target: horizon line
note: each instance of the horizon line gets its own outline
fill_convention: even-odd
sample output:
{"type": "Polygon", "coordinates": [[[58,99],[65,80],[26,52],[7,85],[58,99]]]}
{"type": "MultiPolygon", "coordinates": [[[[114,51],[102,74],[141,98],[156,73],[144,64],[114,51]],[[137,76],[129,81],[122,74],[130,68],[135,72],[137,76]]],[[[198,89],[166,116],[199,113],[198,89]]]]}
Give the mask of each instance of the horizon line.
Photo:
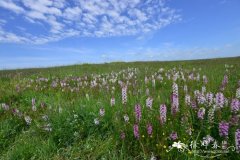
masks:
{"type": "Polygon", "coordinates": [[[143,61],[145,60],[137,61],[114,61],[95,63],[84,62],[80,63],[67,64],[65,65],[63,64],[51,66],[50,65],[46,66],[32,67],[26,67],[10,68],[0,68],[0,71],[9,71],[20,70],[37,69],[45,69],[58,67],[57,68],[65,67],[69,67],[77,65],[99,65],[103,64],[120,63],[138,63],[145,62],[143,63],[150,62],[175,62],[190,61],[207,60],[221,59],[236,58],[240,58],[240,56],[230,56],[228,57],[223,57],[207,58],[203,58],[191,59],[175,60],[163,60],[165,61],[159,60],[149,60],[143,61]]]}

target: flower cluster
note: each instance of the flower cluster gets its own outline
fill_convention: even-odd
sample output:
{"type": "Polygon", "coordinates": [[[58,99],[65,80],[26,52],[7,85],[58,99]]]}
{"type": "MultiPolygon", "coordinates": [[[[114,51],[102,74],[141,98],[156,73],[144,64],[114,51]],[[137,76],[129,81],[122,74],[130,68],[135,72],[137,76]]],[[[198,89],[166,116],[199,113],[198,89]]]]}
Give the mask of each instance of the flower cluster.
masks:
{"type": "Polygon", "coordinates": [[[215,107],[211,108],[210,108],[208,112],[208,120],[210,124],[213,124],[214,120],[215,107]]]}
{"type": "Polygon", "coordinates": [[[135,107],[135,113],[136,121],[138,121],[138,123],[141,119],[142,114],[141,113],[141,108],[140,104],[136,104],[135,107]]]}
{"type": "Polygon", "coordinates": [[[201,107],[198,112],[198,118],[203,120],[204,118],[205,112],[205,108],[201,107]]]}
{"type": "Polygon", "coordinates": [[[127,87],[125,84],[122,88],[122,104],[126,104],[127,102],[127,87]]]}
{"type": "Polygon", "coordinates": [[[225,101],[225,99],[223,93],[220,92],[216,94],[216,97],[215,101],[217,102],[215,102],[217,107],[223,108],[225,101]]]}
{"type": "Polygon", "coordinates": [[[228,136],[229,128],[229,123],[227,122],[220,122],[219,125],[219,135],[222,137],[227,137],[228,136]]]}
{"type": "Polygon", "coordinates": [[[161,104],[163,105],[160,105],[160,120],[161,124],[167,123],[166,122],[166,117],[167,109],[165,104],[161,104]]]}
{"type": "Polygon", "coordinates": [[[171,100],[172,100],[171,112],[174,116],[179,110],[179,104],[178,89],[178,85],[175,83],[173,83],[172,88],[173,91],[172,92],[171,100]]]}
{"type": "Polygon", "coordinates": [[[220,89],[223,91],[228,83],[228,76],[226,75],[224,75],[224,78],[221,85],[220,89]]]}
{"type": "Polygon", "coordinates": [[[214,94],[210,92],[209,91],[206,95],[206,99],[208,106],[211,106],[213,104],[213,100],[214,94]]]}
{"type": "Polygon", "coordinates": [[[240,103],[238,99],[232,99],[231,106],[231,111],[235,113],[237,113],[239,111],[240,103]]]}
{"type": "Polygon", "coordinates": [[[124,116],[124,121],[127,122],[129,121],[129,117],[126,113],[124,116]]]}
{"type": "Polygon", "coordinates": [[[190,95],[186,94],[185,97],[185,104],[188,106],[192,105],[191,104],[191,99],[190,95]]]}
{"type": "Polygon", "coordinates": [[[153,99],[150,97],[149,96],[146,100],[146,105],[149,109],[153,109],[152,108],[153,99]]]}
{"type": "Polygon", "coordinates": [[[138,139],[139,139],[140,135],[139,134],[139,128],[138,124],[134,124],[133,128],[134,130],[134,137],[138,139]]]}
{"type": "Polygon", "coordinates": [[[179,138],[178,137],[177,132],[172,132],[169,137],[170,137],[171,140],[175,140],[179,138]]]}
{"type": "Polygon", "coordinates": [[[171,97],[172,102],[171,105],[171,111],[172,115],[175,115],[179,110],[179,104],[178,95],[174,93],[173,93],[171,97]]]}
{"type": "Polygon", "coordinates": [[[153,128],[151,124],[149,122],[147,125],[147,131],[148,135],[152,135],[153,128]]]}
{"type": "Polygon", "coordinates": [[[235,139],[236,149],[238,152],[239,154],[240,150],[240,129],[237,129],[235,133],[235,139]]]}

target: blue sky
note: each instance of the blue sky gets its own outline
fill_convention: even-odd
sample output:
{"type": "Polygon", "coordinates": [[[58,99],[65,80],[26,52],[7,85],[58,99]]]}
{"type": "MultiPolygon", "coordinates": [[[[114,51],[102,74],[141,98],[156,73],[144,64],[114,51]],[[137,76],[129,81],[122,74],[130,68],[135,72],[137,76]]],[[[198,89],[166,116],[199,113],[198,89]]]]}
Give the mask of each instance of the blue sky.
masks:
{"type": "Polygon", "coordinates": [[[240,0],[120,0],[40,0],[0,0],[0,69],[15,68],[38,67],[84,63],[99,63],[115,61],[139,61],[158,60],[162,61],[169,60],[195,59],[206,58],[223,57],[240,56],[240,0]]]}

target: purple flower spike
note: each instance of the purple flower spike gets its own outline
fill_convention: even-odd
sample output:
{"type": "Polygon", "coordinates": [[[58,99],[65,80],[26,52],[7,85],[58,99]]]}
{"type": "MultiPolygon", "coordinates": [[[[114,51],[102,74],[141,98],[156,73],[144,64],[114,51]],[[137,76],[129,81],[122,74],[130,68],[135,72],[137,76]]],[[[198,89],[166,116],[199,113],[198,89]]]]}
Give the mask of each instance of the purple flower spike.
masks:
{"type": "Polygon", "coordinates": [[[222,137],[227,137],[228,135],[229,127],[229,123],[225,122],[220,122],[219,125],[219,135],[222,137]]]}
{"type": "Polygon", "coordinates": [[[178,136],[176,132],[172,132],[170,135],[170,139],[173,140],[179,139],[178,138],[178,136]]]}
{"type": "Polygon", "coordinates": [[[140,135],[139,137],[139,129],[138,124],[136,124],[133,126],[134,132],[134,137],[138,139],[139,139],[140,135]]]}

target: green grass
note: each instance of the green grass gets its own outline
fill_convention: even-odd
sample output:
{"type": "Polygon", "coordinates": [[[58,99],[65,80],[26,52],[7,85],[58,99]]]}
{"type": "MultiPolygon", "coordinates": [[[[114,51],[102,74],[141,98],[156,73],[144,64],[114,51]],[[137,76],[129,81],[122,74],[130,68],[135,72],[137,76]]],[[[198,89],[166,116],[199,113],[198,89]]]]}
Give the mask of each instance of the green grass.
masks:
{"type": "MultiPolygon", "coordinates": [[[[174,141],[169,139],[169,135],[175,130],[179,136],[177,140],[189,145],[191,141],[196,140],[200,141],[205,135],[210,135],[220,142],[225,139],[219,136],[218,126],[219,122],[224,121],[229,122],[233,114],[230,109],[231,100],[236,97],[236,91],[240,77],[240,57],[218,59],[186,61],[162,62],[135,62],[127,63],[121,62],[102,64],[88,64],[47,68],[30,69],[8,70],[0,71],[0,103],[5,103],[10,106],[10,110],[0,109],[0,159],[64,159],[150,159],[152,154],[161,159],[205,159],[200,156],[214,157],[215,154],[198,154],[186,151],[182,153],[173,148],[170,152],[168,147],[172,145],[174,141]],[[228,75],[229,81],[223,93],[230,103],[223,108],[215,112],[215,122],[210,126],[207,116],[209,109],[213,107],[199,104],[198,108],[203,107],[207,110],[204,120],[199,120],[197,116],[198,109],[194,109],[186,105],[184,101],[185,94],[183,90],[184,85],[188,86],[188,92],[192,98],[195,90],[201,90],[203,85],[202,76],[206,75],[208,79],[206,86],[206,92],[211,92],[215,94],[220,91],[220,87],[225,74],[228,75]],[[177,71],[182,71],[186,79],[186,82],[180,78],[176,81],[179,89],[179,106],[180,110],[174,117],[171,113],[171,102],[170,97],[172,90],[173,80],[166,77],[165,73],[173,74],[173,67],[177,71]],[[134,108],[135,104],[140,104],[142,111],[142,117],[139,123],[140,137],[138,141],[134,136],[133,131],[133,126],[136,122],[134,108]],[[126,105],[122,104],[121,88],[117,81],[129,82],[128,89],[128,100],[126,105]],[[165,125],[161,125],[159,119],[159,108],[160,104],[166,104],[167,108],[167,121],[165,125]],[[145,95],[147,87],[153,100],[153,106],[151,111],[146,106],[146,100],[149,96],[145,95]],[[195,76],[200,73],[200,81],[192,80],[188,80],[188,73],[193,72],[195,76]],[[156,86],[152,87],[151,79],[147,85],[144,81],[146,75],[150,79],[153,75],[156,80],[156,86]],[[152,136],[148,136],[146,126],[150,122],[153,127],[153,132],[152,136]],[[22,117],[15,116],[11,111],[15,108],[19,109],[23,115],[22,117]],[[32,98],[36,98],[36,102],[37,112],[32,111],[32,106],[31,102],[32,98]],[[33,122],[28,126],[24,120],[24,116],[30,116],[33,122]],[[94,87],[90,87],[90,83],[93,79],[97,79],[98,86],[94,87]],[[52,131],[50,132],[43,130],[47,123],[51,125],[52,131]],[[99,116],[99,108],[105,108],[105,114],[103,117],[99,116]],[[115,97],[116,103],[112,108],[110,105],[110,98],[115,97]],[[194,130],[192,135],[188,135],[186,131],[191,126],[194,130]],[[129,117],[129,123],[124,122],[123,117],[126,113],[129,117]],[[161,74],[164,79],[161,83],[156,77],[161,74]],[[99,119],[100,124],[95,126],[94,122],[95,117],[99,119]],[[123,131],[127,137],[123,140],[119,137],[123,131]],[[60,81],[69,85],[60,87],[60,81]],[[47,78],[48,81],[38,81],[40,78],[47,78]],[[53,82],[58,83],[57,87],[51,87],[53,82]],[[160,68],[166,69],[163,73],[158,72],[160,68]],[[232,66],[226,71],[225,64],[232,66]],[[44,115],[48,116],[48,120],[42,120],[44,115]],[[112,79],[116,79],[116,83],[110,83],[112,79]],[[137,72],[130,76],[135,69],[136,67],[137,72]],[[133,68],[133,70],[127,71],[128,68],[133,68]],[[111,89],[115,86],[115,90],[111,89]],[[44,103],[44,107],[40,106],[44,103]]],[[[235,146],[234,132],[240,127],[238,121],[238,125],[230,126],[228,140],[229,145],[235,146]]],[[[240,159],[240,155],[234,151],[229,151],[231,152],[222,154],[216,157],[219,159],[240,159]]],[[[207,150],[211,149],[209,146],[207,150]]]]}

